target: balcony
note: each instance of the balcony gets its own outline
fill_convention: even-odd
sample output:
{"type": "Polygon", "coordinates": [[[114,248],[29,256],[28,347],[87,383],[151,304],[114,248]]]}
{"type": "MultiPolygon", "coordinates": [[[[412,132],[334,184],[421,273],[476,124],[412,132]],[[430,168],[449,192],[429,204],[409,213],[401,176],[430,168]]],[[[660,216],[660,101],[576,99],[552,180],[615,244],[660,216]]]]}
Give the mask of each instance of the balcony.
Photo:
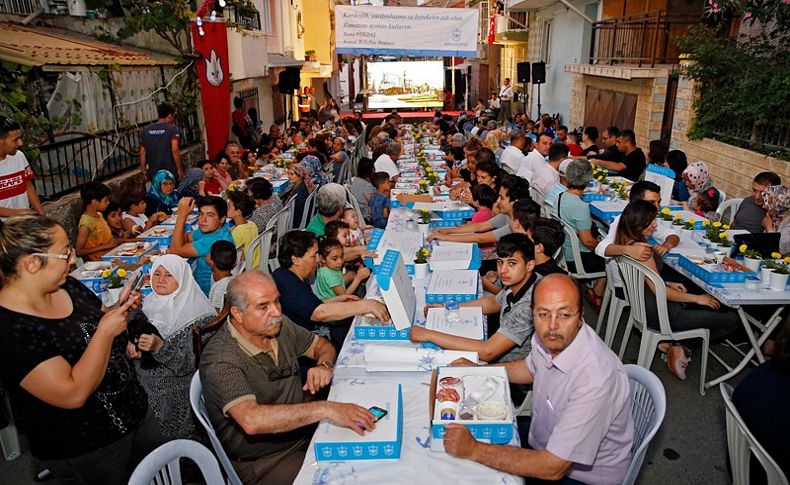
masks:
{"type": "Polygon", "coordinates": [[[0,13],[4,13],[22,15],[28,15],[35,12],[42,7],[40,0],[0,0],[0,13]]]}
{"type": "Polygon", "coordinates": [[[592,28],[592,39],[590,51],[590,64],[606,65],[625,64],[654,67],[658,65],[677,64],[679,60],[679,50],[672,40],[675,36],[683,34],[691,25],[700,22],[699,17],[683,16],[668,16],[665,11],[655,11],[638,15],[609,19],[593,23],[592,28]]]}

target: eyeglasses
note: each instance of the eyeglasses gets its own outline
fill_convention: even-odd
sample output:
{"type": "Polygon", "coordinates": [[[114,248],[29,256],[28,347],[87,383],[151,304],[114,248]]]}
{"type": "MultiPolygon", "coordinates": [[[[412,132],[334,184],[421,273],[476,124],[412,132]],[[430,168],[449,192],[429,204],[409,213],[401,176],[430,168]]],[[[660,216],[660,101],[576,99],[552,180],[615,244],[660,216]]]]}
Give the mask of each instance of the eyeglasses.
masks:
{"type": "Polygon", "coordinates": [[[556,318],[559,323],[565,323],[571,320],[575,316],[579,314],[578,310],[574,312],[563,311],[553,314],[547,311],[539,311],[533,314],[535,319],[541,321],[551,321],[556,318]]]}
{"type": "Polygon", "coordinates": [[[72,258],[76,258],[76,252],[74,248],[69,248],[68,254],[50,253],[32,253],[32,256],[36,256],[48,258],[52,258],[64,260],[69,262],[72,258]]]}

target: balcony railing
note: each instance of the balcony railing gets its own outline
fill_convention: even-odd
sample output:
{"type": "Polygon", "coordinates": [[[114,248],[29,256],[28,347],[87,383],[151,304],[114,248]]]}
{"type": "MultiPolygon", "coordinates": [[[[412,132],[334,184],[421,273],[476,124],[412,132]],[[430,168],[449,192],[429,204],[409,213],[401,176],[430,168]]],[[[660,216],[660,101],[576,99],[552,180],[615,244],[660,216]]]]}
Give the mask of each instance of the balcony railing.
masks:
{"type": "Polygon", "coordinates": [[[767,125],[762,125],[742,123],[731,123],[732,118],[720,120],[712,130],[712,136],[728,143],[781,159],[790,160],[790,122],[784,120],[790,119],[790,113],[781,114],[777,113],[775,120],[767,125]]]}
{"type": "Polygon", "coordinates": [[[673,36],[681,34],[692,24],[699,22],[700,18],[667,16],[666,11],[656,11],[633,16],[609,19],[593,23],[590,59],[590,64],[636,64],[640,67],[647,65],[654,67],[658,64],[678,64],[679,51],[673,42],[673,36]]]}
{"type": "MultiPolygon", "coordinates": [[[[40,154],[38,158],[31,160],[36,176],[35,185],[42,200],[50,200],[75,190],[82,184],[93,179],[98,180],[106,179],[139,164],[139,139],[141,128],[150,123],[144,123],[119,131],[118,135],[113,132],[104,132],[91,135],[80,135],[73,138],[40,146],[40,154]],[[98,167],[103,159],[104,163],[98,167]]],[[[197,121],[197,115],[193,114],[180,117],[176,123],[182,133],[181,146],[188,146],[199,141],[201,136],[197,121]]]]}
{"type": "Polygon", "coordinates": [[[225,8],[225,14],[226,18],[236,23],[240,27],[250,30],[261,30],[261,20],[259,11],[252,13],[246,10],[240,10],[233,6],[229,6],[225,8]]]}
{"type": "Polygon", "coordinates": [[[5,13],[23,15],[28,15],[38,10],[41,6],[40,0],[0,0],[0,13],[5,13]]]}

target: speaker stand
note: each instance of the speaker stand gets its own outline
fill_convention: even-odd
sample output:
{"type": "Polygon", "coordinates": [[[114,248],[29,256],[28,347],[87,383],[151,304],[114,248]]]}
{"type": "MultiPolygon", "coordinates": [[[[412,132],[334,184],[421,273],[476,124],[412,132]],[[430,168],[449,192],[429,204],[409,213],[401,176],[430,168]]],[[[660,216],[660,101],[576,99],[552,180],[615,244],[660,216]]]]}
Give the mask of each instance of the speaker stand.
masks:
{"type": "Polygon", "coordinates": [[[542,110],[540,98],[540,90],[541,84],[537,84],[537,89],[538,87],[537,94],[537,102],[538,112],[536,120],[539,120],[542,114],[542,110]]]}

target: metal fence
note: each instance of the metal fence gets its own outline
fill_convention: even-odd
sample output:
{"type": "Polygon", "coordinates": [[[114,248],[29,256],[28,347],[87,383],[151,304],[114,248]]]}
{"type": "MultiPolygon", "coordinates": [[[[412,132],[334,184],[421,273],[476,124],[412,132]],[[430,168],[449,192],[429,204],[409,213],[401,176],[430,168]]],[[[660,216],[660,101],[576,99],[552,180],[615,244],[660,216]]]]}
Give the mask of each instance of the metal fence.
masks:
{"type": "MultiPolygon", "coordinates": [[[[44,200],[53,199],[78,189],[80,185],[88,181],[106,179],[139,164],[140,130],[151,122],[120,130],[117,135],[114,131],[98,133],[93,135],[76,135],[72,138],[40,146],[38,159],[31,159],[31,164],[36,174],[35,184],[40,197],[44,200]]],[[[181,124],[177,124],[182,134],[181,147],[199,142],[201,135],[197,120],[197,115],[192,114],[181,118],[181,124]]]]}
{"type": "Polygon", "coordinates": [[[731,120],[723,120],[717,127],[712,130],[713,135],[723,141],[771,156],[790,161],[790,120],[790,112],[783,115],[777,115],[775,121],[767,125],[756,125],[750,126],[739,123],[735,123],[731,120]]]}
{"type": "Polygon", "coordinates": [[[678,64],[679,51],[672,41],[672,37],[683,33],[690,25],[700,22],[699,18],[688,16],[667,16],[666,11],[655,11],[638,15],[604,20],[592,24],[592,40],[590,50],[590,64],[637,64],[638,66],[649,65],[653,67],[657,64],[678,64]]]}
{"type": "Polygon", "coordinates": [[[28,15],[36,11],[41,8],[41,4],[39,0],[0,0],[0,13],[4,13],[24,15],[28,15]]]}
{"type": "Polygon", "coordinates": [[[235,6],[229,6],[225,8],[225,15],[227,19],[231,20],[244,29],[257,30],[261,30],[261,24],[260,13],[256,10],[254,14],[248,16],[247,12],[240,12],[235,6]]]}

